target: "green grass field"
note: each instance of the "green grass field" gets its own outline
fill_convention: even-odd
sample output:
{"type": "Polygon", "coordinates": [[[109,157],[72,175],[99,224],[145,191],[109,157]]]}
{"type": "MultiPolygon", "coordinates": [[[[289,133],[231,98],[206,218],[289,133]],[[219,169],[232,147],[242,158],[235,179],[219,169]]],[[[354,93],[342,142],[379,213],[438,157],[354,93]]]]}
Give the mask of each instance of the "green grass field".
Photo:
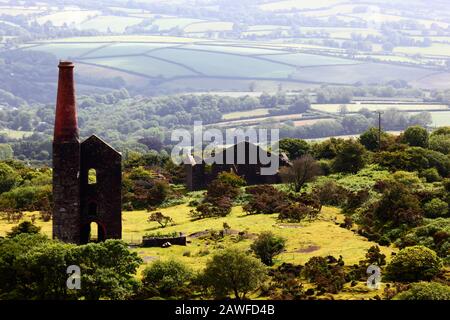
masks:
{"type": "Polygon", "coordinates": [[[120,33],[124,32],[127,27],[135,25],[140,23],[144,19],[140,18],[132,17],[108,16],[99,16],[92,19],[87,20],[79,25],[79,28],[85,30],[92,29],[101,31],[105,33],[108,29],[114,32],[120,32],[120,33]]]}
{"type": "Polygon", "coordinates": [[[231,31],[233,26],[233,23],[229,22],[223,22],[219,21],[217,22],[203,22],[193,23],[188,25],[183,29],[187,33],[198,33],[216,31],[231,31]]]}
{"type": "Polygon", "coordinates": [[[176,27],[183,29],[188,26],[192,24],[197,23],[204,22],[204,20],[187,18],[177,18],[173,17],[175,18],[165,18],[157,19],[153,21],[152,26],[156,25],[159,29],[157,30],[162,31],[166,31],[176,27]]]}
{"type": "Polygon", "coordinates": [[[259,109],[255,109],[246,111],[241,111],[228,113],[223,115],[222,119],[225,120],[233,120],[243,118],[253,117],[260,116],[264,116],[269,114],[269,109],[265,108],[257,108],[259,109]]]}
{"type": "Polygon", "coordinates": [[[407,104],[403,103],[399,104],[391,103],[393,104],[385,103],[387,104],[365,103],[362,104],[357,103],[353,104],[313,104],[311,108],[319,111],[335,113],[339,112],[341,105],[346,105],[348,112],[357,112],[362,109],[365,108],[371,111],[384,110],[394,108],[398,110],[408,111],[415,110],[421,111],[440,110],[449,110],[449,107],[447,105],[415,104],[407,104]]]}
{"type": "Polygon", "coordinates": [[[33,132],[26,131],[22,131],[6,129],[1,129],[0,132],[0,134],[5,134],[9,137],[15,139],[20,139],[24,137],[25,136],[33,134],[31,133],[33,132]]]}
{"type": "MultiPolygon", "coordinates": [[[[189,237],[190,243],[186,246],[173,246],[169,248],[133,248],[148,263],[155,260],[160,260],[176,259],[184,262],[194,269],[202,269],[215,250],[225,247],[234,247],[247,250],[257,234],[264,231],[270,231],[287,239],[287,246],[286,251],[277,257],[277,263],[288,262],[298,264],[303,264],[313,256],[342,255],[346,264],[353,264],[364,258],[365,252],[373,243],[349,230],[337,226],[335,222],[342,222],[343,216],[338,209],[329,207],[324,208],[318,220],[311,222],[304,222],[297,224],[281,224],[276,220],[277,215],[246,215],[240,206],[234,207],[230,215],[222,218],[213,218],[191,221],[189,214],[191,208],[185,204],[158,210],[173,218],[175,225],[163,229],[155,222],[147,222],[149,213],[144,211],[124,212],[123,217],[123,240],[130,243],[138,243],[146,233],[157,232],[170,233],[176,231],[189,235],[208,230],[222,230],[224,221],[231,227],[231,234],[218,241],[206,240],[195,236],[189,237]],[[250,235],[250,239],[237,241],[236,233],[240,231],[247,231],[250,235]]],[[[3,219],[0,223],[0,236],[4,236],[15,224],[9,223],[3,219]]],[[[41,231],[51,237],[51,222],[42,222],[39,218],[36,223],[42,227],[41,231]]],[[[386,247],[382,247],[382,251],[389,257],[396,250],[386,247]]],[[[29,220],[32,214],[38,216],[38,213],[27,213],[24,219],[29,220]]]]}
{"type": "Polygon", "coordinates": [[[260,9],[267,11],[289,11],[293,9],[317,9],[330,6],[341,3],[345,3],[345,0],[287,0],[282,1],[275,1],[260,5],[260,9]]]}
{"type": "Polygon", "coordinates": [[[64,11],[52,13],[41,17],[37,18],[37,22],[40,24],[44,24],[49,21],[56,26],[61,26],[65,24],[69,25],[74,24],[78,26],[90,18],[101,14],[101,12],[96,10],[64,10],[64,11]]]}

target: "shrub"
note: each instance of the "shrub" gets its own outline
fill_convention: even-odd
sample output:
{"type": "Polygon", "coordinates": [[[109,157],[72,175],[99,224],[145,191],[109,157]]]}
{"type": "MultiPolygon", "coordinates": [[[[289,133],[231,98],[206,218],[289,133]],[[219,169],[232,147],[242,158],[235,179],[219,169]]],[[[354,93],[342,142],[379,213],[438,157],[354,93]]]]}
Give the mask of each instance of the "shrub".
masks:
{"type": "Polygon", "coordinates": [[[153,212],[148,219],[149,222],[157,222],[163,228],[165,228],[166,227],[168,223],[173,223],[173,219],[172,218],[168,216],[164,216],[161,212],[153,212]]]}
{"type": "Polygon", "coordinates": [[[450,300],[450,286],[434,282],[426,283],[428,282],[421,282],[412,284],[410,289],[400,293],[393,298],[395,300],[450,300]]]}
{"type": "Polygon", "coordinates": [[[269,266],[273,266],[273,257],[283,252],[286,243],[286,239],[276,236],[271,232],[262,232],[258,237],[251,246],[252,251],[260,258],[263,263],[269,266]]]}
{"type": "Polygon", "coordinates": [[[392,229],[403,225],[416,226],[420,224],[422,220],[422,211],[419,200],[411,192],[409,188],[397,182],[394,182],[386,186],[386,187],[379,202],[375,204],[374,215],[378,223],[385,229],[392,229]]]}
{"type": "Polygon", "coordinates": [[[317,289],[321,291],[328,292],[336,294],[342,289],[346,281],[343,266],[343,262],[341,258],[338,260],[331,256],[326,258],[322,257],[312,257],[305,265],[303,272],[304,276],[308,279],[313,282],[317,285],[317,289]]]}
{"type": "Polygon", "coordinates": [[[355,173],[364,167],[365,163],[364,155],[366,151],[363,145],[357,141],[352,140],[346,140],[339,146],[337,155],[333,162],[332,166],[333,172],[338,172],[355,173]]]}
{"type": "Polygon", "coordinates": [[[383,254],[378,246],[373,246],[368,249],[368,250],[365,256],[366,258],[365,262],[366,261],[369,265],[371,264],[375,264],[379,266],[387,265],[386,264],[386,255],[383,254]]]}
{"type": "Polygon", "coordinates": [[[13,238],[18,235],[23,233],[28,234],[37,234],[40,232],[41,228],[33,224],[33,223],[29,221],[25,221],[23,222],[22,222],[18,225],[12,228],[12,229],[7,235],[8,238],[13,238]]]}
{"type": "Polygon", "coordinates": [[[434,251],[423,246],[415,246],[402,249],[392,260],[390,264],[386,267],[387,279],[395,281],[411,281],[430,280],[436,276],[440,272],[442,265],[441,261],[434,251]]]}
{"type": "Polygon", "coordinates": [[[448,203],[438,198],[433,198],[433,199],[425,204],[424,207],[425,216],[431,218],[435,218],[445,216],[449,213],[448,203]]]}
{"type": "Polygon", "coordinates": [[[218,179],[214,179],[208,186],[206,195],[205,200],[208,201],[213,198],[216,198],[227,197],[233,200],[240,194],[240,190],[239,188],[234,186],[227,181],[227,182],[222,181],[218,179]]]}
{"type": "Polygon", "coordinates": [[[266,277],[266,268],[259,260],[242,251],[235,249],[226,249],[215,254],[212,259],[207,262],[206,267],[199,278],[199,282],[203,285],[206,290],[210,289],[213,296],[220,298],[225,298],[228,294],[233,293],[236,299],[244,299],[248,293],[257,289],[262,284],[266,277]]]}
{"type": "Polygon", "coordinates": [[[436,168],[431,168],[423,170],[420,173],[420,177],[421,177],[425,178],[427,182],[434,182],[441,181],[442,179],[438,172],[436,168]]]}
{"type": "Polygon", "coordinates": [[[219,181],[229,185],[236,188],[241,187],[246,185],[246,181],[242,178],[233,172],[220,172],[217,178],[219,181]]]}
{"type": "Polygon", "coordinates": [[[292,203],[284,206],[280,207],[280,212],[278,218],[279,220],[284,221],[294,222],[298,222],[304,219],[308,216],[312,214],[311,213],[313,209],[304,205],[300,203],[292,203]]]}
{"type": "Polygon", "coordinates": [[[293,160],[303,156],[308,153],[310,148],[308,143],[305,140],[293,138],[285,138],[280,140],[279,145],[280,150],[281,150],[286,153],[289,159],[293,160]]]}
{"type": "Polygon", "coordinates": [[[13,187],[17,185],[18,182],[20,177],[14,169],[5,163],[0,163],[0,194],[6,192],[10,191],[13,187]]]}
{"type": "Polygon", "coordinates": [[[248,203],[244,205],[243,210],[249,214],[271,214],[279,212],[280,208],[288,203],[288,201],[285,193],[282,192],[270,185],[258,185],[260,186],[247,187],[246,191],[250,196],[248,203]]]}
{"type": "Polygon", "coordinates": [[[335,181],[330,179],[327,179],[318,184],[314,187],[312,193],[316,194],[319,198],[320,202],[325,205],[339,206],[343,205],[346,201],[348,193],[346,189],[338,185],[335,181]]]}
{"type": "Polygon", "coordinates": [[[231,212],[232,206],[232,200],[228,197],[223,196],[218,198],[211,198],[206,201],[204,201],[197,206],[195,210],[191,210],[191,216],[195,219],[200,219],[212,217],[222,217],[226,216],[231,212]]]}
{"type": "Polygon", "coordinates": [[[316,176],[321,175],[321,169],[319,165],[311,155],[305,155],[297,159],[292,162],[292,166],[284,167],[280,168],[280,175],[283,181],[289,184],[292,190],[298,193],[306,183],[314,180],[316,176]]]}
{"type": "Polygon", "coordinates": [[[193,275],[190,269],[180,262],[173,260],[168,261],[158,261],[154,262],[143,271],[143,275],[142,282],[144,286],[144,289],[153,287],[157,289],[161,297],[168,297],[182,295],[188,290],[186,286],[189,280],[191,280],[193,275]]]}
{"type": "Polygon", "coordinates": [[[413,127],[409,127],[404,131],[402,139],[403,141],[411,146],[416,147],[420,147],[427,148],[428,146],[428,141],[429,137],[428,133],[426,129],[420,126],[411,126],[413,127]]]}

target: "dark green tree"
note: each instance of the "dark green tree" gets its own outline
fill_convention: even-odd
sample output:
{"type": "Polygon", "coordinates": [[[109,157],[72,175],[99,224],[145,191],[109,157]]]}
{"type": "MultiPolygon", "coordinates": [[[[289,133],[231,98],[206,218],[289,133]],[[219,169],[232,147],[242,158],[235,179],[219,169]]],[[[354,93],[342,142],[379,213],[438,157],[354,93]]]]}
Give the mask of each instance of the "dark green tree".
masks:
{"type": "Polygon", "coordinates": [[[277,255],[284,251],[286,243],[286,239],[282,238],[283,237],[276,236],[271,232],[262,232],[258,237],[251,246],[252,251],[260,258],[263,263],[269,266],[273,266],[273,258],[277,255]]]}

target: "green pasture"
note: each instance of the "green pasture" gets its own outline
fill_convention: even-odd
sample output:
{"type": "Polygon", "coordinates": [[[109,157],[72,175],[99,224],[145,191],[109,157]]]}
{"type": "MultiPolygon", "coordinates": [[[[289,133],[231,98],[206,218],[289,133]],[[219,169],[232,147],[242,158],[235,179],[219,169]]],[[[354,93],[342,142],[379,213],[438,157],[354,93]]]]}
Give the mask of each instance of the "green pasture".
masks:
{"type": "Polygon", "coordinates": [[[103,45],[95,43],[70,43],[66,44],[54,43],[48,43],[50,44],[45,44],[29,48],[28,50],[38,51],[42,51],[54,54],[61,59],[66,59],[70,57],[75,58],[73,57],[78,57],[89,52],[90,51],[101,47],[103,45]]]}
{"type": "Polygon", "coordinates": [[[65,24],[70,25],[74,24],[78,26],[90,18],[101,14],[101,12],[96,10],[65,10],[58,12],[54,12],[50,14],[39,17],[35,20],[40,24],[44,24],[49,21],[56,26],[62,26],[65,24]]]}
{"type": "Polygon", "coordinates": [[[243,111],[242,111],[227,113],[222,116],[222,119],[227,120],[233,120],[243,118],[265,116],[269,114],[269,109],[265,108],[260,108],[251,110],[243,111]]]}
{"type": "Polygon", "coordinates": [[[33,133],[28,131],[23,131],[7,129],[1,129],[0,132],[0,136],[1,134],[5,134],[9,137],[15,139],[20,139],[28,135],[30,135],[33,133]]]}
{"type": "MultiPolygon", "coordinates": [[[[173,246],[169,248],[134,248],[147,264],[157,260],[177,259],[197,270],[201,269],[216,250],[226,247],[234,247],[247,250],[257,234],[264,231],[270,231],[287,239],[287,246],[286,251],[277,257],[276,263],[288,262],[298,264],[303,264],[313,256],[323,256],[332,255],[337,257],[342,255],[346,264],[350,265],[362,260],[367,249],[375,244],[360,236],[350,230],[339,227],[336,223],[342,222],[344,217],[337,208],[324,207],[318,219],[311,222],[305,221],[301,223],[293,224],[278,223],[277,215],[246,215],[240,206],[234,207],[229,216],[221,218],[211,218],[193,221],[191,219],[189,213],[192,208],[184,204],[168,208],[157,210],[172,218],[176,224],[163,229],[155,222],[147,222],[150,213],[144,211],[124,212],[122,237],[125,242],[138,243],[144,234],[159,232],[165,233],[180,232],[193,236],[187,239],[191,242],[186,246],[173,246]],[[218,241],[202,239],[194,234],[208,230],[221,231],[225,222],[231,227],[230,234],[218,241]],[[245,231],[249,234],[249,238],[238,241],[237,233],[241,231],[245,231]]],[[[42,228],[42,232],[51,237],[52,231],[51,223],[36,219],[36,224],[42,228]]],[[[0,236],[4,236],[15,224],[9,223],[4,219],[0,219],[0,236]]],[[[394,249],[387,247],[382,247],[382,250],[389,258],[394,249]]],[[[29,220],[33,214],[38,218],[39,214],[35,212],[26,214],[22,220],[29,220]]]]}
{"type": "Polygon", "coordinates": [[[151,77],[161,77],[168,78],[182,76],[192,76],[196,74],[181,66],[171,63],[144,56],[130,56],[126,57],[100,58],[83,59],[82,61],[102,66],[115,68],[140,74],[151,77]]]}
{"type": "Polygon", "coordinates": [[[154,25],[158,26],[160,32],[161,31],[167,31],[173,28],[179,27],[177,28],[183,29],[187,26],[194,23],[204,22],[204,20],[188,18],[179,18],[173,17],[175,18],[165,18],[157,19],[152,22],[152,25],[154,25]]]}
{"type": "Polygon", "coordinates": [[[286,0],[284,1],[276,1],[270,2],[260,5],[260,9],[267,11],[289,11],[293,9],[299,9],[303,10],[310,9],[316,9],[333,6],[333,5],[348,2],[344,0],[286,0]]]}
{"type": "Polygon", "coordinates": [[[224,22],[220,21],[214,22],[215,21],[211,22],[205,22],[193,23],[188,25],[184,28],[184,32],[189,33],[214,32],[215,31],[231,31],[233,26],[233,22],[224,22]]]}
{"type": "Polygon", "coordinates": [[[269,59],[273,61],[291,64],[299,66],[329,65],[335,65],[352,64],[361,63],[354,60],[338,58],[329,56],[318,55],[299,53],[290,53],[292,54],[272,55],[260,56],[269,59]]]}
{"type": "Polygon", "coordinates": [[[412,110],[422,111],[439,110],[449,110],[448,105],[424,104],[405,104],[403,103],[399,104],[391,103],[393,104],[385,103],[387,104],[367,103],[356,103],[352,104],[312,104],[312,109],[325,112],[338,113],[340,110],[341,106],[345,105],[349,113],[350,112],[357,112],[362,109],[367,109],[371,111],[384,110],[392,109],[392,108],[403,111],[412,110]]]}
{"type": "Polygon", "coordinates": [[[111,16],[98,16],[86,21],[79,25],[79,28],[84,30],[93,29],[98,31],[105,32],[109,29],[113,32],[120,32],[120,33],[124,32],[127,27],[139,24],[144,19],[140,18],[133,17],[111,16]]]}
{"type": "Polygon", "coordinates": [[[151,50],[169,47],[178,45],[177,44],[159,43],[128,43],[112,43],[107,45],[99,46],[99,49],[89,53],[82,57],[85,58],[111,56],[134,55],[138,54],[142,54],[151,50]]]}
{"type": "Polygon", "coordinates": [[[450,44],[440,43],[434,43],[429,47],[396,47],[394,50],[395,53],[399,53],[411,55],[415,55],[418,54],[426,56],[446,56],[446,57],[450,56],[450,44]]]}
{"type": "Polygon", "coordinates": [[[248,57],[212,52],[205,52],[189,50],[169,49],[163,49],[151,53],[150,56],[162,58],[179,63],[184,64],[204,74],[211,76],[259,78],[257,77],[278,78],[286,78],[295,70],[294,68],[276,63],[248,57]]]}
{"type": "Polygon", "coordinates": [[[310,68],[305,68],[298,71],[293,78],[298,80],[309,81],[314,81],[323,83],[346,84],[353,84],[357,82],[376,83],[386,82],[392,80],[405,79],[403,80],[410,81],[420,79],[434,72],[433,70],[429,70],[417,68],[387,64],[371,63],[361,63],[363,64],[340,66],[329,66],[310,68]]]}

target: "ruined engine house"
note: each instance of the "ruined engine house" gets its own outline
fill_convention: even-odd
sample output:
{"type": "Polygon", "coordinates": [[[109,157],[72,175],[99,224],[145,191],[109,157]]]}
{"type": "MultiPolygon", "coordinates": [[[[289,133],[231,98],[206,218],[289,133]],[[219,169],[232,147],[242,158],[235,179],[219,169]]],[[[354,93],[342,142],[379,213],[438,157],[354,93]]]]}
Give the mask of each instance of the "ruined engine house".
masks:
{"type": "Polygon", "coordinates": [[[69,243],[84,244],[90,241],[103,241],[107,239],[120,239],[122,234],[121,204],[121,154],[98,137],[94,135],[80,143],[74,80],[74,63],[62,60],[59,64],[59,74],[53,146],[53,198],[54,202],[53,215],[53,238],[69,243]],[[97,238],[92,238],[92,234],[96,231],[91,229],[97,225],[97,238]]]}

